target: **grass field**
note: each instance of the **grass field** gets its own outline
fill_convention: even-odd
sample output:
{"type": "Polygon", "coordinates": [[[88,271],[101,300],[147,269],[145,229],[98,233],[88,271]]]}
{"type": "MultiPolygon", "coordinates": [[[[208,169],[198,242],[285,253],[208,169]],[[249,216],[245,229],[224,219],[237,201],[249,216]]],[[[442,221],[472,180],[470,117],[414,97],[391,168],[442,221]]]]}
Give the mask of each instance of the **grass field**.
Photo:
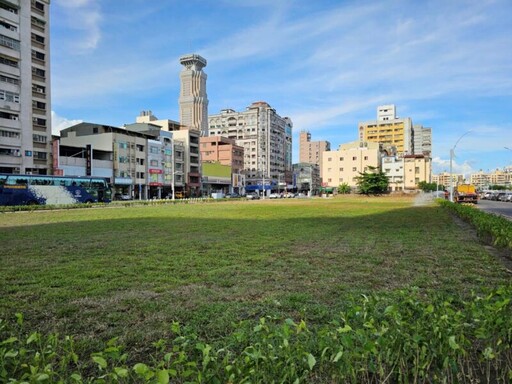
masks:
{"type": "Polygon", "coordinates": [[[232,325],[241,320],[260,318],[269,315],[279,318],[305,319],[311,324],[326,324],[345,307],[347,297],[360,294],[378,294],[416,287],[422,295],[433,291],[465,297],[473,290],[510,284],[510,276],[503,267],[478,241],[458,226],[447,212],[435,205],[413,206],[411,198],[342,197],[333,199],[315,199],[212,203],[24,212],[0,214],[0,241],[2,245],[0,272],[0,318],[12,318],[16,312],[22,312],[29,327],[44,332],[56,332],[76,337],[84,351],[93,351],[115,336],[130,349],[135,359],[143,357],[151,347],[151,343],[168,335],[172,321],[179,321],[207,341],[214,343],[230,333],[232,325]]]}

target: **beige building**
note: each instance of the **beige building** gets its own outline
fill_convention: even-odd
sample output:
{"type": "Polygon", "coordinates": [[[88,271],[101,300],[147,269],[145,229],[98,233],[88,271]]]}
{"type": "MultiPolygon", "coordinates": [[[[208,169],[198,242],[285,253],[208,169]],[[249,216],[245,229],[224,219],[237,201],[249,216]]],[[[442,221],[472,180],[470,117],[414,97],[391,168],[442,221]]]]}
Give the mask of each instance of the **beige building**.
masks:
{"type": "MultiPolygon", "coordinates": [[[[329,141],[311,141],[311,134],[306,131],[301,131],[299,139],[299,162],[304,163],[315,164],[319,166],[321,173],[322,169],[322,153],[331,150],[329,141]]],[[[322,177],[322,174],[319,175],[322,177]]]]}
{"type": "Polygon", "coordinates": [[[340,184],[345,183],[352,187],[357,187],[357,178],[370,167],[381,168],[381,159],[383,154],[382,145],[377,143],[360,141],[353,142],[340,145],[338,150],[334,151],[327,151],[322,154],[322,166],[323,168],[322,187],[338,187],[340,184]]]}
{"type": "MultiPolygon", "coordinates": [[[[436,175],[432,175],[432,182],[438,184],[438,185],[442,185],[447,189],[449,189],[450,185],[450,173],[448,172],[443,172],[441,173],[436,175]]],[[[463,174],[457,174],[453,173],[452,176],[453,183],[454,185],[459,184],[461,184],[465,182],[465,178],[463,174]]]]}
{"type": "Polygon", "coordinates": [[[206,84],[207,76],[202,69],[206,66],[207,62],[204,58],[196,54],[189,54],[180,57],[180,62],[184,67],[180,74],[181,85],[180,90],[179,104],[180,116],[180,124],[187,128],[200,131],[201,136],[208,136],[208,100],[206,92],[206,84]]]}
{"type": "Polygon", "coordinates": [[[411,118],[397,118],[395,105],[384,105],[377,108],[377,120],[363,122],[359,123],[359,140],[383,144],[384,147],[396,147],[397,154],[401,156],[414,153],[413,152],[412,122],[411,118]]]}
{"type": "Polygon", "coordinates": [[[418,184],[421,182],[431,183],[431,166],[432,166],[430,157],[422,155],[407,155],[403,157],[404,165],[404,190],[413,190],[418,189],[418,184]]]}
{"type": "Polygon", "coordinates": [[[1,0],[0,5],[0,172],[11,173],[49,174],[51,170],[51,137],[50,52],[50,0],[1,0]]]}

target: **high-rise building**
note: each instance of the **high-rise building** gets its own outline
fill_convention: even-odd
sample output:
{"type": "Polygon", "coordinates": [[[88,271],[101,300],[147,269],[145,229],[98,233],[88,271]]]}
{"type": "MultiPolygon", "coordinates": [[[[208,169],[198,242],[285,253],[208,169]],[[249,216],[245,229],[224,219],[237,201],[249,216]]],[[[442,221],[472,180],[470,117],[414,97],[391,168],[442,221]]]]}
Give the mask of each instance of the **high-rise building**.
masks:
{"type": "Polygon", "coordinates": [[[49,0],[0,0],[0,172],[15,173],[49,174],[51,162],[51,126],[50,83],[50,55],[49,0]]]}
{"type": "Polygon", "coordinates": [[[179,101],[180,117],[180,124],[190,129],[200,130],[202,136],[208,136],[208,100],[206,92],[206,84],[207,76],[202,70],[207,64],[206,59],[196,54],[190,54],[180,57],[180,62],[184,67],[180,74],[181,85],[179,101]]]}
{"type": "Polygon", "coordinates": [[[266,186],[272,181],[276,183],[285,182],[291,185],[292,177],[292,129],[293,125],[291,119],[279,116],[274,108],[264,101],[253,102],[244,112],[236,112],[231,109],[221,110],[219,114],[209,115],[209,135],[219,135],[235,140],[236,144],[244,148],[244,173],[246,177],[247,190],[251,190],[250,186],[260,185],[264,182],[266,186]]]}
{"type": "Polygon", "coordinates": [[[304,163],[315,164],[319,166],[320,170],[320,177],[322,177],[322,153],[331,150],[330,146],[330,142],[326,141],[311,141],[311,134],[306,131],[301,131],[299,141],[299,162],[304,163]]]}
{"type": "Polygon", "coordinates": [[[412,122],[411,118],[397,118],[395,105],[384,105],[377,108],[377,120],[363,122],[359,123],[359,141],[365,141],[379,143],[383,144],[384,148],[389,147],[395,147],[397,154],[401,156],[413,153],[412,128],[412,122]]]}
{"type": "Polygon", "coordinates": [[[432,148],[432,129],[423,126],[418,124],[413,124],[413,139],[414,155],[420,155],[431,156],[432,148]]]}

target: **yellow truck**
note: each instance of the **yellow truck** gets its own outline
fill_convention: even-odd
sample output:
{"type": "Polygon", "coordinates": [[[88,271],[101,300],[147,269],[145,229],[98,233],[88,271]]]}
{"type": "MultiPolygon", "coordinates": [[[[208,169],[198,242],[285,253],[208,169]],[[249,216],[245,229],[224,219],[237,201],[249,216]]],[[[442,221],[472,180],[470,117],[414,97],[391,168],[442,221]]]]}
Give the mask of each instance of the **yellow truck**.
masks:
{"type": "Polygon", "coordinates": [[[470,184],[461,184],[456,186],[454,197],[455,202],[460,203],[469,203],[478,204],[478,196],[475,185],[470,184]]]}

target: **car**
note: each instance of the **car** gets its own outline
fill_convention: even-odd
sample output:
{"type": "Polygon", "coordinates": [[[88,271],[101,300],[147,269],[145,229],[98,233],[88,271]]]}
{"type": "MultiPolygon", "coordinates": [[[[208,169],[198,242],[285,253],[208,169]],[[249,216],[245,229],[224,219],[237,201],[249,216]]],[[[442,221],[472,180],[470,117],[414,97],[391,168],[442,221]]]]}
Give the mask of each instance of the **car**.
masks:
{"type": "Polygon", "coordinates": [[[128,200],[132,200],[131,196],[129,194],[125,194],[117,193],[114,195],[114,199],[117,200],[124,200],[124,201],[128,200]]]}
{"type": "Polygon", "coordinates": [[[240,198],[241,196],[237,193],[228,193],[223,197],[228,198],[240,198]]]}
{"type": "Polygon", "coordinates": [[[260,199],[260,198],[259,194],[255,193],[248,193],[246,196],[246,198],[252,200],[256,200],[260,199]]]}
{"type": "Polygon", "coordinates": [[[294,198],[295,196],[295,194],[291,192],[288,192],[284,194],[283,197],[286,198],[294,198]]]}
{"type": "Polygon", "coordinates": [[[272,193],[269,195],[269,199],[277,199],[281,198],[281,195],[277,193],[272,193]]]}
{"type": "Polygon", "coordinates": [[[499,199],[498,197],[499,201],[505,202],[508,201],[508,197],[512,194],[509,192],[505,193],[500,194],[499,199]]]}
{"type": "Polygon", "coordinates": [[[512,193],[511,193],[507,195],[507,197],[506,201],[508,202],[512,202],[512,193]]]}

